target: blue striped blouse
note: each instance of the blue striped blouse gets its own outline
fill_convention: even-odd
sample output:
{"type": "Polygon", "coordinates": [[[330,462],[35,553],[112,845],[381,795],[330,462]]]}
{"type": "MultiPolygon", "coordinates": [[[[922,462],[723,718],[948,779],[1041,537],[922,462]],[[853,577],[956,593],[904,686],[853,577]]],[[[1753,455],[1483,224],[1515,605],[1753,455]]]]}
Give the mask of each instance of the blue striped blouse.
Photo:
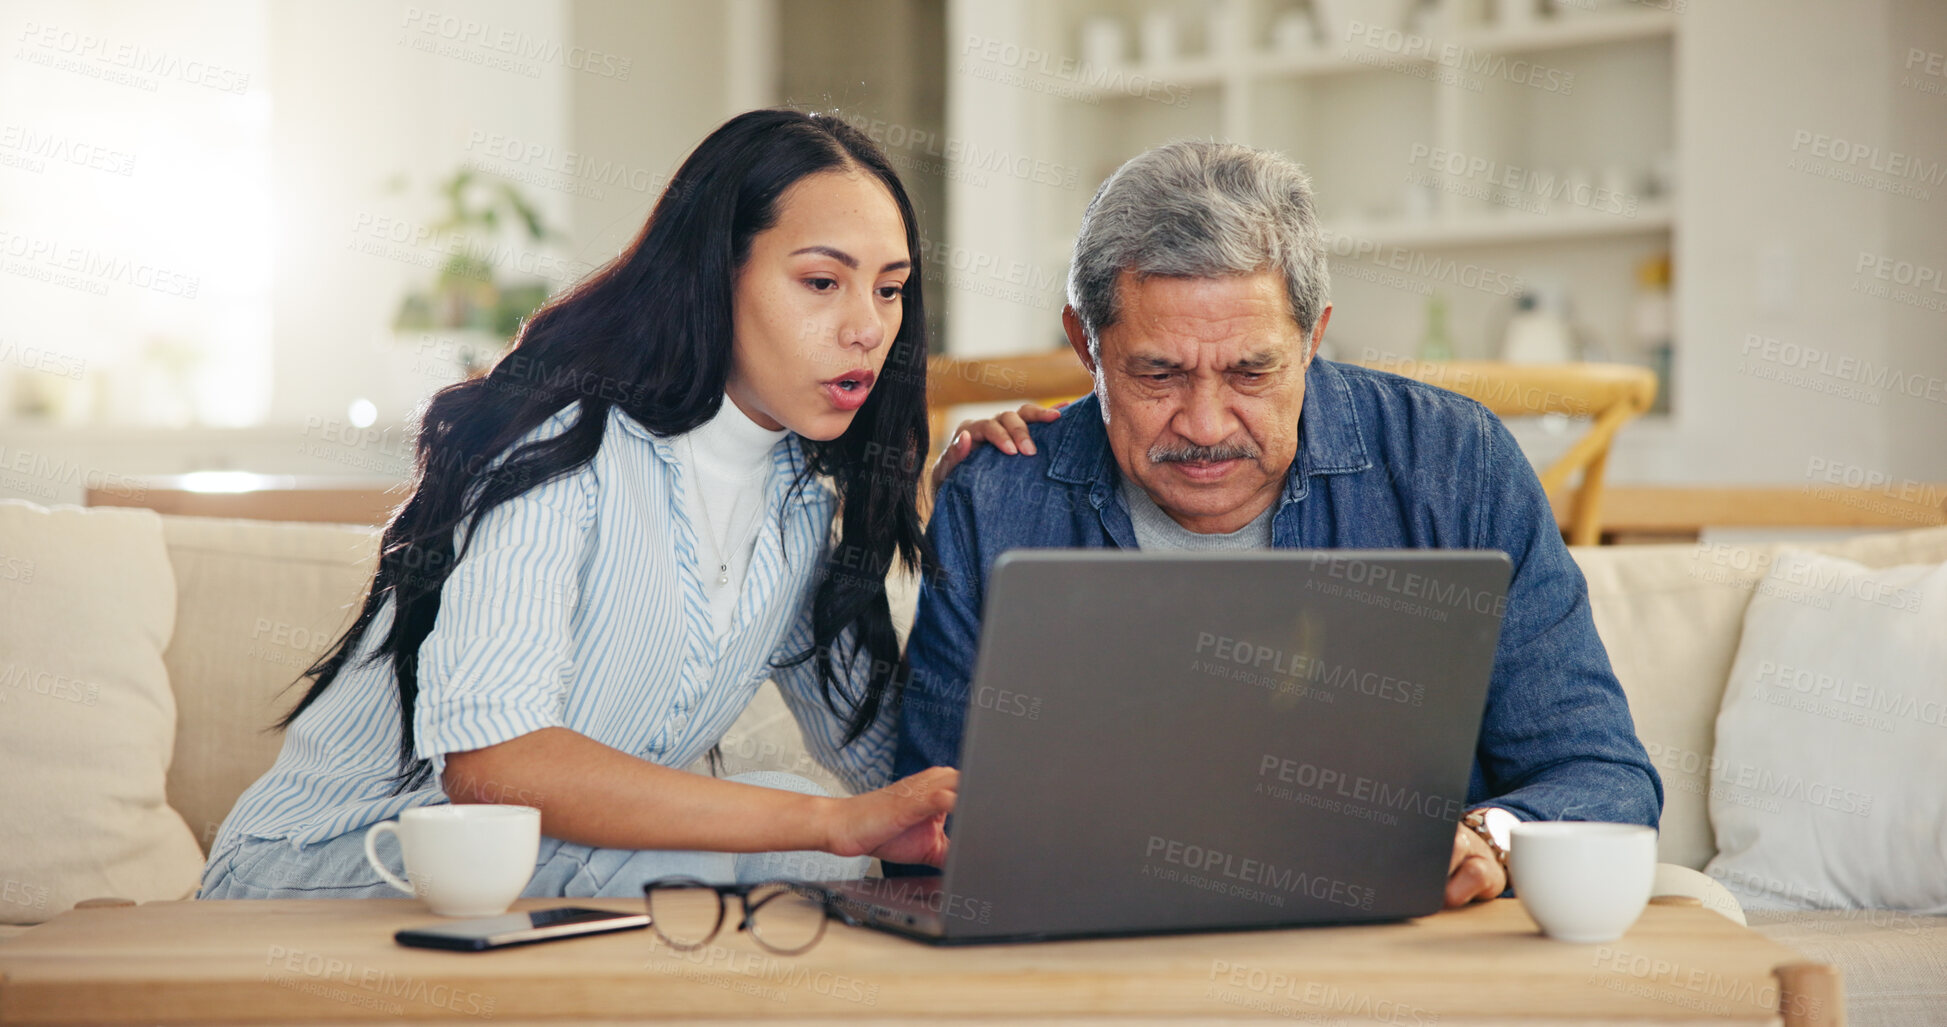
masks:
{"type": "MultiPolygon", "coordinates": [[[[774,448],[765,506],[746,578],[728,632],[714,638],[698,559],[698,537],[685,511],[682,491],[693,486],[670,437],[657,436],[618,409],[611,409],[602,445],[590,464],[498,506],[478,521],[469,547],[444,585],[436,624],[422,645],[414,719],[417,757],[432,761],[435,773],[427,787],[392,796],[401,713],[391,664],[362,659],[390,627],[391,606],[382,607],[361,643],[360,654],[291,726],[275,765],[239,798],[210,849],[213,862],[247,837],[288,839],[294,847],[338,837],[420,805],[449,802],[438,781],[447,753],[483,748],[550,725],[567,727],[624,752],[670,767],[688,767],[720,740],[767,678],[774,678],[814,757],[854,791],[882,786],[890,772],[892,730],[885,716],[854,744],[840,748],[846,725],[829,711],[820,693],[813,662],[774,670],[772,660],[802,653],[811,645],[811,596],[828,546],[837,500],[828,482],[814,478],[794,493],[790,487],[806,457],[795,434],[774,448]]],[[[528,435],[529,441],[563,432],[580,413],[573,404],[528,435]]],[[[862,659],[850,687],[864,681],[862,659]]]]}

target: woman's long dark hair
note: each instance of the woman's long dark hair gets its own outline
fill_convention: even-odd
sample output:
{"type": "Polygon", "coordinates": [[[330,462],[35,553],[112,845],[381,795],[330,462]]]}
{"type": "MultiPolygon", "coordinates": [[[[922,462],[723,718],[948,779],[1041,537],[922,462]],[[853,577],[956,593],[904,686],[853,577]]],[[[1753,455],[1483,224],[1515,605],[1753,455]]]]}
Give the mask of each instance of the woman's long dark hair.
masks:
{"type": "Polygon", "coordinates": [[[840,502],[838,547],[823,568],[813,602],[813,647],[783,665],[814,661],[826,704],[849,725],[846,744],[862,735],[885,705],[897,703],[905,669],[883,585],[895,555],[909,571],[932,566],[916,507],[918,479],[929,444],[925,402],[926,341],[917,222],[911,202],[885,155],[861,131],[832,116],[771,108],[738,115],[709,135],[679,168],[630,249],[532,315],[513,348],[486,376],[443,388],[431,398],[418,428],[414,489],[384,529],[375,579],[354,623],[301,677],[314,680],[304,698],[275,725],[286,729],[336,681],[388,599],[394,606],[390,627],[367,660],[393,664],[402,716],[394,794],[421,787],[430,774],[430,762],[413,758],[417,655],[439,612],[442,586],[465,551],[454,547],[456,528],[540,485],[582,468],[597,454],[612,405],[661,436],[688,432],[718,413],[732,364],[732,287],[756,236],[776,223],[781,194],[812,173],[862,169],[888,188],[904,220],[911,272],[904,288],[902,323],[874,389],[842,437],[825,443],[800,438],[808,458],[793,487],[802,490],[814,474],[832,478],[840,502]],[[575,401],[581,405],[575,424],[555,436],[509,448],[575,401]],[[850,671],[861,652],[871,660],[867,684],[855,701],[838,692],[840,667],[850,671]],[[855,629],[855,648],[840,652],[846,628],[855,629]]]}

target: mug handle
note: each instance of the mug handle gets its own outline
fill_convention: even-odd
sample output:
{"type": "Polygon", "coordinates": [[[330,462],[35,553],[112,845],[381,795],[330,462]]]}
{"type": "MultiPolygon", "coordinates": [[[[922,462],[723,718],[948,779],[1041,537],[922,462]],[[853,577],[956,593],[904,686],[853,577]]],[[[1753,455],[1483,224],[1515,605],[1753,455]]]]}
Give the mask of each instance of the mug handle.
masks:
{"type": "Polygon", "coordinates": [[[365,834],[364,842],[365,854],[369,864],[388,884],[409,895],[418,895],[411,885],[397,877],[384,866],[376,853],[376,839],[382,833],[390,832],[397,840],[398,836],[397,830],[398,826],[397,821],[385,821],[373,825],[365,834]]]}

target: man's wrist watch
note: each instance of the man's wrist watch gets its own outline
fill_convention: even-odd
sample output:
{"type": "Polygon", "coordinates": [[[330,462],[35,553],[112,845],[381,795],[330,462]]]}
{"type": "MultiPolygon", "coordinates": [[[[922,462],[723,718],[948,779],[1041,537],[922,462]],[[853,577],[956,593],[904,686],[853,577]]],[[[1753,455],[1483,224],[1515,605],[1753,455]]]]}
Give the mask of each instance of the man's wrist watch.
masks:
{"type": "Polygon", "coordinates": [[[1486,842],[1505,872],[1507,867],[1511,845],[1511,829],[1520,819],[1507,810],[1497,807],[1481,807],[1466,813],[1462,821],[1463,825],[1472,830],[1486,842]]]}

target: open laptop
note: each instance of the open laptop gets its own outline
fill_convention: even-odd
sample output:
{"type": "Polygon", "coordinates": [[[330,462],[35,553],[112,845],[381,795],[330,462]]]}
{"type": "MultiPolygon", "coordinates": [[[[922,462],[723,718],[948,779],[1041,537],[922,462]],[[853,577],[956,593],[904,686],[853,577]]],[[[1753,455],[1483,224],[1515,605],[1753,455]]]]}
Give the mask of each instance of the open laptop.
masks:
{"type": "Polygon", "coordinates": [[[1278,550],[1237,553],[1023,550],[1002,555],[990,580],[961,756],[962,781],[943,875],[830,883],[844,913],[868,925],[942,944],[1395,920],[1439,911],[1484,709],[1510,571],[1504,553],[1448,550],[1278,550]]]}

